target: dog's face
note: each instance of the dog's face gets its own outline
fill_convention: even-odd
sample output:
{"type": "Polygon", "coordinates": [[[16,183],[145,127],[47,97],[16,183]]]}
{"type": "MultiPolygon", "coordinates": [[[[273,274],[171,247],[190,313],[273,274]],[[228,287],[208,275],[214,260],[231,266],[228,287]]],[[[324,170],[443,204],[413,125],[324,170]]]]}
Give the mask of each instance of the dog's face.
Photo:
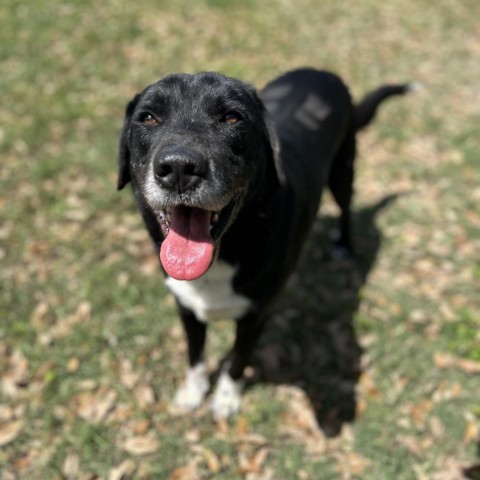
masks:
{"type": "Polygon", "coordinates": [[[119,165],[119,189],[131,180],[136,191],[156,216],[164,238],[161,246],[160,259],[167,274],[179,280],[191,280],[202,276],[212,263],[219,240],[234,220],[243,202],[258,186],[260,179],[278,162],[277,147],[272,131],[265,118],[265,110],[253,88],[239,81],[214,73],[203,73],[195,75],[179,74],[170,75],[151,85],[133,99],[128,106],[121,139],[119,165]]]}

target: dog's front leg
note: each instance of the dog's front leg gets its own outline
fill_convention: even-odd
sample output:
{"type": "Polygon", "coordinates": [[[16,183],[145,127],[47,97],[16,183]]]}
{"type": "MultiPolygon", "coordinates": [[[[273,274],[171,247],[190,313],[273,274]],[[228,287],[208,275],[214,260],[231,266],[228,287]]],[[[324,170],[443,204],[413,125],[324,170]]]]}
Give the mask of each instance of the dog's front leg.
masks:
{"type": "Polygon", "coordinates": [[[226,418],[240,410],[241,402],[241,398],[244,382],[243,373],[250,359],[251,354],[264,327],[264,318],[257,313],[249,313],[237,321],[236,339],[234,345],[223,366],[211,403],[211,408],[214,418],[218,420],[226,418]]]}
{"type": "Polygon", "coordinates": [[[210,387],[208,373],[204,358],[204,351],[206,335],[206,324],[197,320],[193,312],[186,308],[178,304],[178,309],[184,328],[187,340],[189,365],[184,382],[178,389],[174,397],[174,405],[179,408],[185,410],[193,410],[199,407],[202,403],[210,387]]]}

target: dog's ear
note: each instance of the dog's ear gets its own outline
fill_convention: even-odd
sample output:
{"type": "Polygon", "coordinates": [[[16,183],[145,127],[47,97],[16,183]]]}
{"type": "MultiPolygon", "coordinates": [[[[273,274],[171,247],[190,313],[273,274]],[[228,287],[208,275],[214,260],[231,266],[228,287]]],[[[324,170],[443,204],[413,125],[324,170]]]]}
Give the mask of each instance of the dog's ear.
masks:
{"type": "Polygon", "coordinates": [[[118,162],[118,174],[117,189],[119,190],[123,189],[130,180],[130,156],[129,141],[131,117],[139,98],[138,94],[127,104],[123,127],[120,138],[118,162]]]}
{"type": "Polygon", "coordinates": [[[276,174],[276,176],[280,186],[285,186],[287,182],[285,172],[282,164],[279,140],[277,136],[273,120],[267,110],[263,102],[260,98],[256,89],[252,86],[250,86],[250,92],[261,112],[262,118],[262,127],[263,133],[267,141],[270,152],[269,152],[276,174]]]}
{"type": "Polygon", "coordinates": [[[280,143],[274,125],[273,120],[268,112],[262,104],[263,110],[263,117],[265,128],[265,133],[269,142],[270,147],[274,165],[278,181],[281,186],[286,186],[287,182],[285,173],[282,162],[280,148],[280,143]]]}

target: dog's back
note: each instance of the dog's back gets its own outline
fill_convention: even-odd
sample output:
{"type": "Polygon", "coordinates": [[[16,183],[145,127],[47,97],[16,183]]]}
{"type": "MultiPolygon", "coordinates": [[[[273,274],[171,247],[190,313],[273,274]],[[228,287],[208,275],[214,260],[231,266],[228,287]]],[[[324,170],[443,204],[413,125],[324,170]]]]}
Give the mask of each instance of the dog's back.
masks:
{"type": "Polygon", "coordinates": [[[260,95],[272,117],[281,144],[282,164],[290,181],[293,181],[291,174],[297,178],[296,172],[300,170],[302,175],[311,180],[316,190],[325,183],[325,175],[348,130],[353,127],[352,118],[352,102],[347,88],[337,76],[329,72],[306,68],[288,72],[269,83],[260,93],[260,95]]]}
{"type": "Polygon", "coordinates": [[[291,221],[290,226],[299,244],[303,243],[305,227],[307,231],[315,217],[324,187],[328,185],[341,210],[340,227],[340,237],[337,243],[342,255],[350,255],[352,247],[350,236],[350,206],[353,194],[354,162],[356,151],[356,132],[369,124],[374,117],[379,106],[383,101],[393,96],[405,94],[413,89],[413,84],[385,85],[371,92],[358,104],[354,106],[348,89],[341,79],[333,73],[309,68],[303,68],[288,72],[270,82],[260,93],[262,99],[273,120],[278,137],[282,167],[289,184],[285,193],[289,202],[294,202],[303,214],[296,223],[291,221]]]}
{"type": "Polygon", "coordinates": [[[308,212],[308,224],[312,221],[316,214],[322,191],[328,180],[328,173],[335,157],[347,135],[353,128],[352,102],[348,90],[338,76],[328,72],[305,68],[289,72],[279,77],[267,85],[260,93],[262,99],[273,120],[279,140],[283,167],[289,183],[302,203],[301,207],[308,212]]]}

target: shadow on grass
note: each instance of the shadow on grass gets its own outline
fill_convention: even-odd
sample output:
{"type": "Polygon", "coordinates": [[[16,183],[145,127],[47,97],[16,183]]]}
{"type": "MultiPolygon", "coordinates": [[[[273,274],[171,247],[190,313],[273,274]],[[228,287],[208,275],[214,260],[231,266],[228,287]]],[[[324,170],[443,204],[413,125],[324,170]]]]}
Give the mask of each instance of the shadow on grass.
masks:
{"type": "Polygon", "coordinates": [[[376,225],[376,216],[395,199],[397,195],[391,195],[376,204],[354,214],[352,218],[355,235],[354,241],[356,253],[353,259],[338,261],[326,259],[325,252],[332,248],[327,234],[337,226],[337,220],[331,217],[323,217],[316,222],[296,271],[274,308],[253,362],[256,373],[254,383],[260,382],[296,385],[305,391],[315,411],[319,425],[327,436],[336,436],[345,422],[351,422],[355,419],[356,403],[355,391],[360,374],[360,362],[362,351],[355,334],[354,317],[361,300],[361,290],[376,260],[381,244],[381,235],[376,225]]]}

